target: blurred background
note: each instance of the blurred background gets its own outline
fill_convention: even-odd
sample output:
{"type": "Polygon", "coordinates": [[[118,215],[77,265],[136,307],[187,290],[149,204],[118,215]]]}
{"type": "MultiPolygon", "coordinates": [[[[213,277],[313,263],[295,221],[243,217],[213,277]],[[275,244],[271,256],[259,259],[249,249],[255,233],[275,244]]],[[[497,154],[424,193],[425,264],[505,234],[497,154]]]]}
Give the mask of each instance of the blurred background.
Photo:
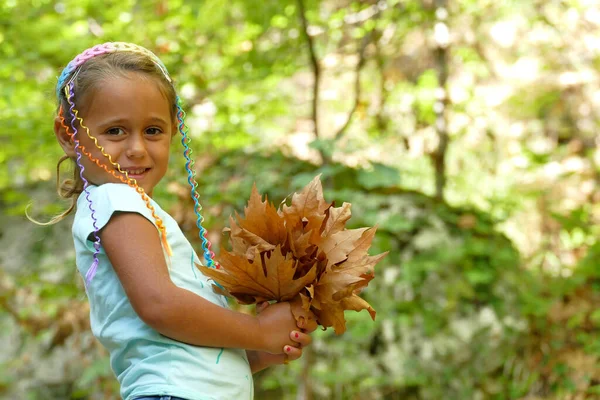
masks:
{"type": "MultiPolygon", "coordinates": [[[[29,202],[32,216],[46,221],[69,205],[58,200],[55,191],[56,162],[62,153],[51,130],[56,109],[54,86],[63,67],[81,50],[106,41],[132,41],[155,51],[170,70],[185,105],[209,236],[218,250],[228,215],[243,209],[253,183],[276,204],[321,173],[327,201],[353,203],[349,227],[380,226],[370,254],[390,250],[363,296],[379,312],[374,323],[367,313],[347,312],[348,331],[338,338],[331,329],[314,333],[314,344],[301,361],[256,374],[256,399],[600,399],[600,271],[595,264],[600,256],[600,140],[597,132],[600,121],[600,6],[596,0],[261,0],[113,0],[2,0],[0,8],[0,399],[117,399],[118,389],[105,353],[90,335],[85,291],[75,268],[69,220],[47,228],[34,225],[23,216],[29,202]]],[[[192,203],[188,198],[181,146],[175,140],[169,173],[155,197],[180,223],[187,236],[198,246],[192,203]]]]}

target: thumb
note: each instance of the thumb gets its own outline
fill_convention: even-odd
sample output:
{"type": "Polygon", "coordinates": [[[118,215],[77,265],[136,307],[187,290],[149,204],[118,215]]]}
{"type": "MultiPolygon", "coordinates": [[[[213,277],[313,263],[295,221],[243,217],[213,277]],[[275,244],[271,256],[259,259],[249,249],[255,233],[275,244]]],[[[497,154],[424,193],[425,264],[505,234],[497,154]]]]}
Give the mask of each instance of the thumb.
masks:
{"type": "Polygon", "coordinates": [[[263,311],[270,305],[268,301],[263,301],[265,302],[259,303],[256,306],[256,310],[257,314],[261,313],[263,311]]]}

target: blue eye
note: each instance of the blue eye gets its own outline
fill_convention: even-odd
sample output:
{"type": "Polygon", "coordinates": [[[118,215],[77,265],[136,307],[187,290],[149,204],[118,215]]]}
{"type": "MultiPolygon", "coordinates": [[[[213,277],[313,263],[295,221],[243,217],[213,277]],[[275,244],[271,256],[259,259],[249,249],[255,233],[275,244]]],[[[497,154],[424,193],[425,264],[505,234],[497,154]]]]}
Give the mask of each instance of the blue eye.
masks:
{"type": "Polygon", "coordinates": [[[111,128],[106,131],[106,134],[116,136],[120,136],[125,133],[124,132],[123,129],[115,127],[116,128],[111,128]]]}

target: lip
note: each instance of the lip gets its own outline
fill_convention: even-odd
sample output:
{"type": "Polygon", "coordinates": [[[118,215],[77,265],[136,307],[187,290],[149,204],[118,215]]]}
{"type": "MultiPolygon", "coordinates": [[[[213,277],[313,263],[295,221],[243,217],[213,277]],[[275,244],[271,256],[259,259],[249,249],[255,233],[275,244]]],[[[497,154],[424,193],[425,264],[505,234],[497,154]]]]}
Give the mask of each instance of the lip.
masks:
{"type": "Polygon", "coordinates": [[[138,167],[132,168],[134,167],[129,167],[127,168],[122,168],[123,171],[126,172],[128,177],[131,178],[138,180],[142,178],[150,171],[150,167],[138,167]],[[142,170],[144,171],[141,173],[133,173],[130,171],[139,171],[142,170]]]}

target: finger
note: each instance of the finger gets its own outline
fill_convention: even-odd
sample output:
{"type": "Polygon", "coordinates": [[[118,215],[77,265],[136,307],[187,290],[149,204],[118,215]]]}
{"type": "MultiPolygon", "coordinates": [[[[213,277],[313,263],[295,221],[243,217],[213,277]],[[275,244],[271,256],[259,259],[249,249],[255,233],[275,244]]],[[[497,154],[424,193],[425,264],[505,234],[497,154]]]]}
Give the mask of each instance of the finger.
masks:
{"type": "Polygon", "coordinates": [[[309,333],[315,331],[318,326],[316,321],[316,317],[312,312],[309,316],[309,318],[301,317],[297,320],[297,326],[301,331],[309,333]]]}
{"type": "Polygon", "coordinates": [[[256,305],[256,312],[257,314],[262,312],[263,311],[270,305],[269,302],[265,301],[265,302],[260,303],[256,305]]]}
{"type": "Polygon", "coordinates": [[[307,346],[311,344],[312,340],[311,336],[305,333],[298,331],[292,331],[290,334],[290,338],[298,345],[295,347],[301,348],[307,346]]]}
{"type": "Polygon", "coordinates": [[[311,333],[315,331],[317,328],[318,326],[315,322],[314,324],[310,324],[302,330],[303,332],[307,333],[311,333]]]}
{"type": "Polygon", "coordinates": [[[285,346],[284,349],[284,362],[285,364],[285,360],[292,361],[299,359],[302,355],[302,349],[290,346],[285,346]]]}

